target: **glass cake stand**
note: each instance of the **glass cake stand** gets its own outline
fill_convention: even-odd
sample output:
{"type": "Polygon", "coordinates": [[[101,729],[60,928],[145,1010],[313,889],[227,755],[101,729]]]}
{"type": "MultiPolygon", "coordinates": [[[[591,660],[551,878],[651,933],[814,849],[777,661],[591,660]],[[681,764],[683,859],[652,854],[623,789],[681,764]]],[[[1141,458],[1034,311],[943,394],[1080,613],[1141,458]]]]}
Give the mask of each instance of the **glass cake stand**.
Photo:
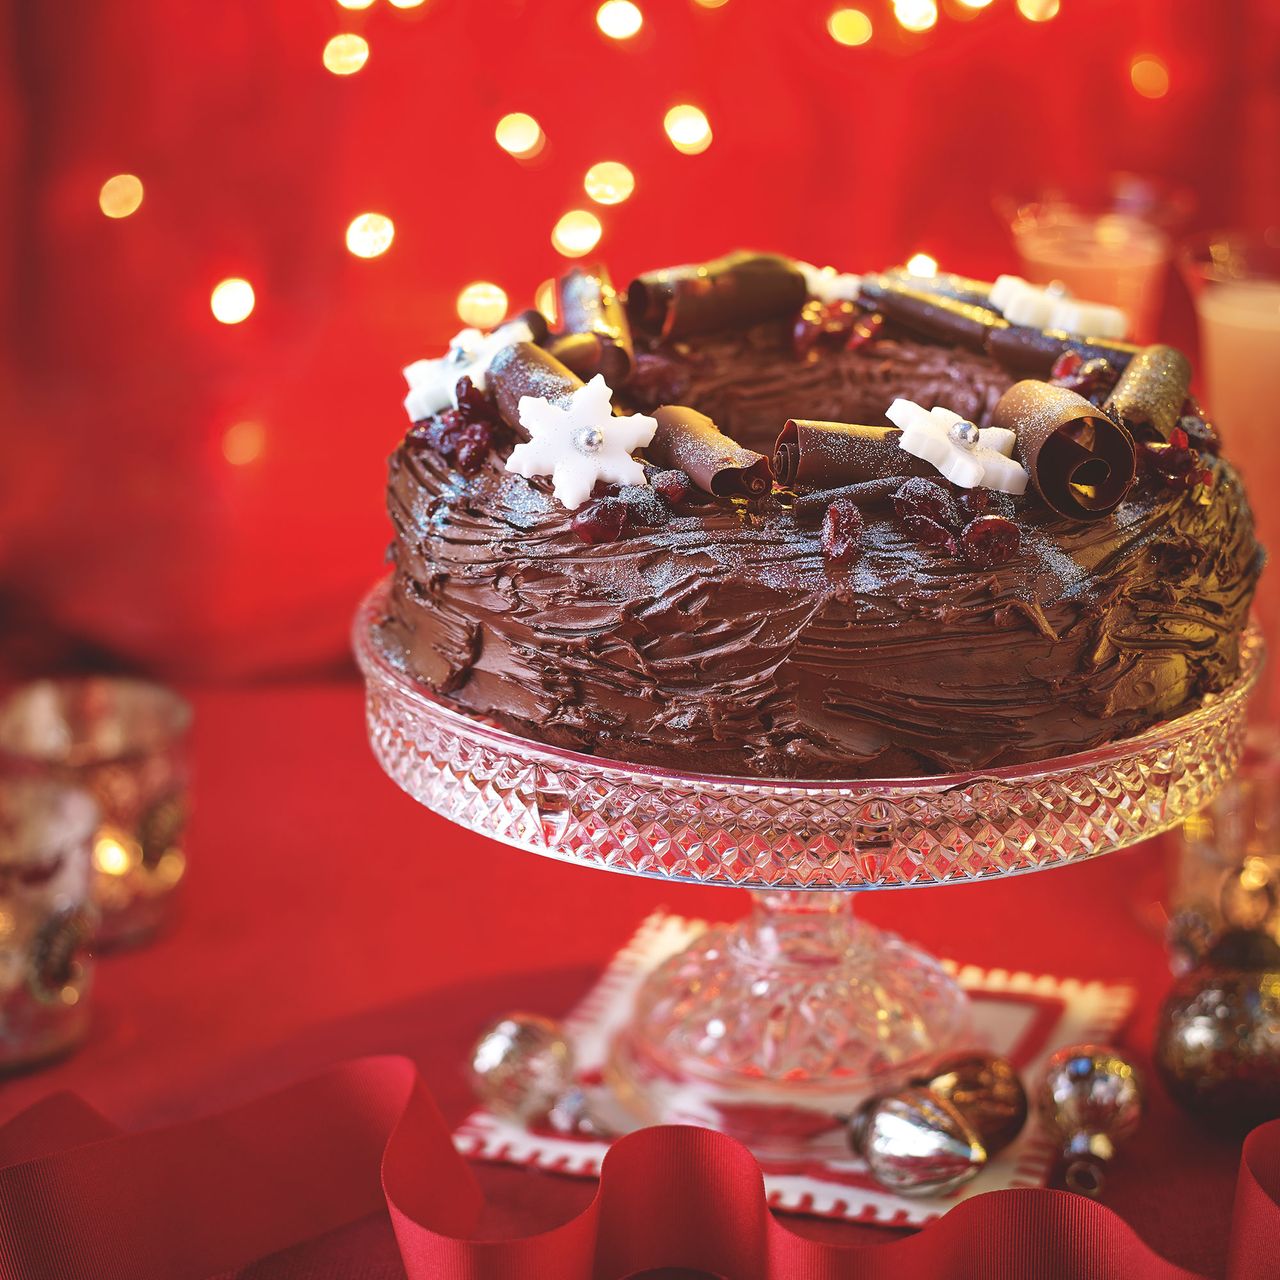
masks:
{"type": "Polygon", "coordinates": [[[1190,714],[1104,748],[1035,764],[931,778],[810,782],[699,775],[587,756],[523,739],[450,707],[389,662],[377,645],[376,623],[385,613],[386,583],[368,595],[355,620],[355,650],[366,680],[368,729],[374,754],[387,774],[414,799],[460,825],[518,848],[588,868],[750,890],[754,909],[743,922],[708,929],[648,977],[612,1049],[610,1078],[620,1101],[642,1123],[697,1123],[734,1134],[763,1155],[793,1155],[869,1094],[897,1086],[940,1052],[968,1042],[968,999],[943,965],[926,952],[853,917],[851,892],[968,883],[1064,866],[1129,846],[1175,826],[1209,802],[1234,770],[1243,750],[1248,695],[1261,667],[1263,645],[1255,629],[1246,635],[1237,683],[1190,714]]]}

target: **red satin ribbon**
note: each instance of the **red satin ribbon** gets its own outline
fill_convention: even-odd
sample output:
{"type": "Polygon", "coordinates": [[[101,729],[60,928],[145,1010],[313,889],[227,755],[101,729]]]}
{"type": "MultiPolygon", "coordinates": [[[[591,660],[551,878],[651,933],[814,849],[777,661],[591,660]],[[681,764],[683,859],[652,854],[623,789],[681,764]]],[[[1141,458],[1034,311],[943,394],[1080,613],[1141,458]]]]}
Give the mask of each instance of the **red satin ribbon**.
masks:
{"type": "MultiPolygon", "coordinates": [[[[736,1280],[955,1280],[977,1276],[1016,1280],[1078,1280],[1083,1276],[1152,1280],[1198,1280],[1154,1254],[1109,1208],[1063,1191],[1010,1189],[973,1197],[920,1233],[878,1246],[837,1246],[798,1238],[767,1210],[760,1170],[747,1150],[724,1135],[689,1127],[657,1127],[624,1137],[609,1151],[594,1200],[577,1218],[537,1236],[499,1241],[473,1239],[484,1203],[473,1175],[451,1144],[448,1128],[408,1059],[360,1058],[226,1113],[163,1129],[124,1135],[75,1095],[55,1095],[0,1129],[0,1280],[200,1280],[302,1242],[386,1207],[411,1280],[611,1280],[662,1267],[696,1268],[736,1280]]],[[[1229,1280],[1275,1277],[1280,1269],[1280,1120],[1255,1129],[1244,1145],[1231,1242],[1229,1280]]]]}

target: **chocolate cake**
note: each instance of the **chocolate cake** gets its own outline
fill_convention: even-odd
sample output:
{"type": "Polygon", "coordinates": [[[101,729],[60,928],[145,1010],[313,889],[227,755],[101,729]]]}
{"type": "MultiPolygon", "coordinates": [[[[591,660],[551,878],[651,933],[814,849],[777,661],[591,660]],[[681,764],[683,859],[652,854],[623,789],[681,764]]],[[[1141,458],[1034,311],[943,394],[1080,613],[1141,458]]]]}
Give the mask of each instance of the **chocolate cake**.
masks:
{"type": "MultiPolygon", "coordinates": [[[[1245,494],[1211,423],[1188,393],[1190,366],[1179,352],[1024,324],[994,306],[993,295],[1053,309],[1054,293],[955,277],[845,276],[772,255],[737,253],[711,263],[645,274],[619,295],[601,268],[574,269],[559,284],[559,332],[529,312],[487,336],[465,330],[447,357],[409,367],[411,428],[389,463],[394,573],[381,642],[392,661],[463,710],[539,741],[616,759],[720,774],[819,779],[933,775],[1052,758],[1124,737],[1187,711],[1231,682],[1262,557],[1245,494]]],[[[1109,309],[1078,303],[1074,310],[1114,334],[1109,309]]]]}

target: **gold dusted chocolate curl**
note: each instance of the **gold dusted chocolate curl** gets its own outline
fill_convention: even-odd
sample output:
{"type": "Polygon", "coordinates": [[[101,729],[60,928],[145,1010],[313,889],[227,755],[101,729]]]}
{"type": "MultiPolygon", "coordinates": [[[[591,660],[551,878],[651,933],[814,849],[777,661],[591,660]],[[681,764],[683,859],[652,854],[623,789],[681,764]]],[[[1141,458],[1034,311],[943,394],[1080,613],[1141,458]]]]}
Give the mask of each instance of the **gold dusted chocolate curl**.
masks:
{"type": "Polygon", "coordinates": [[[1130,433],[1072,390],[1031,379],[1016,383],[999,399],[992,416],[992,425],[1015,431],[1015,453],[1029,472],[1035,489],[1054,511],[1065,517],[1082,521],[1101,519],[1121,503],[1136,474],[1136,449],[1130,433]]]}

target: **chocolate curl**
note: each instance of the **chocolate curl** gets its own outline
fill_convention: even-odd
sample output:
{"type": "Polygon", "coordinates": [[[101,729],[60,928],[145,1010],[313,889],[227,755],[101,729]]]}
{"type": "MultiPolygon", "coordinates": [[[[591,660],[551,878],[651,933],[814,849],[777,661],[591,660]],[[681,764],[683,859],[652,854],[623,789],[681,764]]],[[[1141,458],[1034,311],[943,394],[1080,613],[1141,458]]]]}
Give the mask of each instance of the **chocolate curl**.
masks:
{"type": "Polygon", "coordinates": [[[902,478],[896,476],[864,481],[811,492],[798,496],[793,503],[793,510],[799,517],[821,516],[832,502],[840,498],[849,498],[862,507],[887,503],[902,484],[902,478]]]}
{"type": "Polygon", "coordinates": [[[774,471],[779,483],[790,488],[825,489],[888,477],[937,476],[937,469],[901,449],[897,442],[903,432],[895,427],[803,420],[788,420],[775,444],[774,471]]]}
{"type": "Polygon", "coordinates": [[[1036,380],[1023,380],[1010,387],[994,408],[991,425],[1016,432],[1016,453],[1031,475],[1033,484],[1047,504],[1061,516],[1082,521],[1097,520],[1117,508],[1133,480],[1137,466],[1135,445],[1127,429],[1111,420],[1075,391],[1036,380]]]}
{"type": "Polygon", "coordinates": [[[1134,436],[1144,439],[1168,442],[1173,430],[1178,424],[1189,389],[1192,373],[1190,362],[1181,351],[1167,345],[1152,345],[1141,350],[1133,357],[1103,407],[1127,426],[1134,436]]]}
{"type": "Polygon", "coordinates": [[[654,437],[645,451],[651,461],[664,467],[684,471],[698,488],[713,495],[723,497],[735,496],[758,497],[768,492],[772,482],[770,463],[765,456],[742,447],[721,432],[710,418],[687,407],[666,405],[655,410],[653,415],[658,424],[654,437]]]}
{"type": "Polygon", "coordinates": [[[935,296],[942,296],[988,308],[991,283],[948,272],[940,272],[930,276],[915,276],[900,266],[874,278],[877,283],[899,284],[935,296]]]}
{"type": "Polygon", "coordinates": [[[792,260],[776,255],[739,251],[707,263],[680,266],[642,275],[632,282],[627,291],[627,313],[634,328],[656,333],[665,340],[728,329],[739,329],[772,319],[788,318],[798,313],[809,295],[805,278],[792,260]]]}
{"type": "Polygon", "coordinates": [[[534,343],[541,346],[546,344],[549,331],[547,318],[538,310],[532,308],[522,311],[505,323],[522,321],[529,327],[534,343]]]}
{"type": "Polygon", "coordinates": [[[1008,325],[1004,318],[987,306],[961,300],[880,277],[862,281],[859,300],[866,306],[882,313],[889,319],[934,340],[965,347],[978,352],[985,352],[988,335],[993,329],[1008,325]]]}
{"type": "Polygon", "coordinates": [[[588,268],[575,267],[557,280],[558,313],[566,335],[589,335],[599,339],[595,345],[580,344],[577,350],[580,355],[592,350],[598,363],[587,371],[572,365],[585,379],[600,373],[611,388],[618,389],[628,380],[633,366],[634,356],[630,327],[625,310],[605,268],[597,264],[588,268]]]}
{"type": "Polygon", "coordinates": [[[494,398],[501,416],[522,439],[528,439],[528,433],[519,422],[518,405],[522,395],[541,397],[556,405],[566,406],[572,393],[583,385],[583,381],[547,351],[531,343],[521,342],[502,349],[493,357],[486,374],[486,386],[494,398]]]}
{"type": "Polygon", "coordinates": [[[1078,353],[1083,360],[1106,359],[1117,370],[1124,370],[1140,348],[1127,342],[1073,336],[1061,331],[1047,331],[1004,323],[989,332],[986,345],[986,351],[1014,372],[1043,378],[1048,376],[1058,358],[1069,350],[1078,353]]]}
{"type": "MultiPolygon", "coordinates": [[[[551,337],[544,346],[546,350],[574,373],[585,380],[601,372],[605,359],[605,345],[599,335],[590,333],[571,333],[551,337]]],[[[606,374],[606,382],[610,381],[606,374]]]]}

